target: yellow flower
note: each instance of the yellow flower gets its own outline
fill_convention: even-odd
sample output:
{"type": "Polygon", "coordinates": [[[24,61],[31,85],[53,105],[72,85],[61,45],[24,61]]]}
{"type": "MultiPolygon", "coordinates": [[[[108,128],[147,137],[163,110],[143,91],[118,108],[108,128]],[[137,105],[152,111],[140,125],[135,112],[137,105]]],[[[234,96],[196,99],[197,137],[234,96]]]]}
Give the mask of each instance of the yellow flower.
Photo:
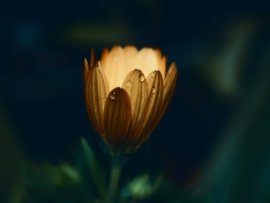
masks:
{"type": "Polygon", "coordinates": [[[133,46],[127,46],[123,48],[119,46],[115,46],[110,50],[104,48],[100,61],[95,62],[93,51],[90,62],[85,59],[84,64],[84,75],[85,97],[87,110],[91,121],[94,127],[101,136],[104,142],[109,146],[113,153],[127,153],[135,151],[144,143],[160,120],[171,98],[176,83],[177,71],[175,64],[173,62],[167,72],[166,67],[166,57],[162,55],[160,51],[150,48],[145,48],[138,50],[133,46]]]}

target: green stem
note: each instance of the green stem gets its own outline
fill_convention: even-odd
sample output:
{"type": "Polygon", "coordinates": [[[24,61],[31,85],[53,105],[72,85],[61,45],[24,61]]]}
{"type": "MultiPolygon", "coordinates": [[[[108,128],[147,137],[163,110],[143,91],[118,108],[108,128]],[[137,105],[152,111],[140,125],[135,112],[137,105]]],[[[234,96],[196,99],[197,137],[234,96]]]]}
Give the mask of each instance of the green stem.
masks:
{"type": "Polygon", "coordinates": [[[111,171],[111,173],[109,185],[107,196],[106,203],[115,203],[116,199],[116,195],[118,191],[118,188],[120,176],[122,167],[121,163],[120,163],[116,160],[114,160],[112,164],[111,171]]]}

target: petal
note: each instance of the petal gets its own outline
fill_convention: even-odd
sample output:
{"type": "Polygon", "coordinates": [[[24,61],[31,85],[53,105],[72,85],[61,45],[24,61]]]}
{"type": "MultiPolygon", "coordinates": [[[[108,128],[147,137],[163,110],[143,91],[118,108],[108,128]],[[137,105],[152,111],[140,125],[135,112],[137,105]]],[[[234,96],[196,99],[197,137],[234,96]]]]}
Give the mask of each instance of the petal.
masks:
{"type": "Polygon", "coordinates": [[[138,53],[138,50],[133,46],[126,46],[124,49],[124,58],[125,56],[124,61],[125,59],[124,65],[127,72],[128,73],[129,73],[136,68],[134,64],[138,53]]]}
{"type": "Polygon", "coordinates": [[[86,58],[84,58],[83,74],[84,92],[85,102],[87,111],[89,114],[89,100],[87,96],[88,86],[87,88],[87,83],[89,76],[89,71],[90,73],[88,62],[86,58]]]}
{"type": "Polygon", "coordinates": [[[139,137],[137,141],[139,145],[146,139],[147,139],[150,133],[153,129],[153,126],[155,126],[157,122],[157,120],[160,110],[162,104],[163,90],[163,81],[161,73],[158,71],[154,71],[149,74],[149,75],[147,79],[149,95],[147,100],[147,104],[145,107],[144,116],[143,114],[144,119],[139,135],[139,137]]]}
{"type": "Polygon", "coordinates": [[[101,65],[102,63],[104,67],[106,64],[107,59],[109,54],[109,50],[106,48],[105,47],[102,51],[101,58],[101,65]]]}
{"type": "Polygon", "coordinates": [[[149,133],[151,133],[155,128],[161,119],[170,101],[174,91],[176,85],[177,75],[177,69],[175,63],[172,63],[166,76],[164,83],[163,90],[162,103],[158,112],[157,113],[153,123],[152,124],[148,130],[149,133]]]}
{"type": "Polygon", "coordinates": [[[91,49],[90,62],[90,64],[89,64],[87,59],[85,57],[84,60],[83,74],[84,76],[84,86],[86,86],[88,76],[90,72],[90,71],[94,66],[96,62],[95,63],[95,58],[94,49],[91,49]]]}
{"type": "Polygon", "coordinates": [[[87,59],[85,57],[84,60],[84,80],[86,84],[87,78],[87,77],[91,69],[92,68],[93,68],[96,62],[95,60],[95,56],[94,49],[91,49],[90,62],[90,64],[89,64],[87,59]]]}
{"type": "Polygon", "coordinates": [[[102,67],[108,79],[109,85],[111,90],[116,87],[120,87],[122,84],[125,78],[128,73],[128,70],[126,70],[124,62],[125,62],[124,52],[121,46],[116,46],[112,48],[112,49],[108,54],[107,56],[101,58],[104,58],[104,60],[102,60],[102,67]]]}
{"type": "Polygon", "coordinates": [[[108,85],[107,78],[99,67],[99,62],[91,71],[87,80],[86,100],[88,112],[90,116],[90,118],[93,124],[95,129],[102,135],[104,134],[103,123],[103,115],[106,97],[109,91],[109,87],[108,85]]]}
{"type": "Polygon", "coordinates": [[[165,78],[166,66],[166,58],[164,55],[163,57],[160,49],[158,49],[157,48],[156,53],[158,60],[158,66],[157,68],[161,73],[163,77],[163,79],[165,78]]]}
{"type": "Polygon", "coordinates": [[[86,58],[84,58],[83,74],[84,76],[84,85],[86,85],[86,82],[88,77],[89,71],[89,67],[88,62],[86,58]]]}
{"type": "Polygon", "coordinates": [[[132,71],[131,71],[126,78],[122,86],[125,89],[129,96],[131,102],[132,112],[132,119],[131,123],[126,139],[127,141],[134,136],[134,132],[138,131],[138,127],[140,126],[144,113],[143,115],[144,108],[146,104],[148,95],[148,91],[147,84],[145,77],[141,71],[137,69],[132,71]]]}
{"type": "Polygon", "coordinates": [[[96,62],[95,59],[95,55],[93,47],[91,50],[90,61],[90,67],[93,67],[96,62]]]}
{"type": "Polygon", "coordinates": [[[163,98],[162,105],[162,111],[161,116],[165,111],[169,103],[174,92],[175,87],[176,85],[177,75],[177,71],[176,64],[174,63],[172,63],[169,69],[164,82],[163,98]]]}
{"type": "Polygon", "coordinates": [[[165,79],[163,90],[163,94],[162,103],[159,112],[158,112],[154,122],[151,126],[149,130],[149,133],[151,133],[155,128],[161,119],[164,114],[169,103],[173,94],[176,85],[177,75],[177,70],[175,64],[176,63],[172,63],[165,79]]]}
{"type": "Polygon", "coordinates": [[[159,69],[163,77],[163,79],[165,79],[166,67],[166,62],[167,60],[165,56],[163,56],[160,61],[160,64],[159,69]]]}
{"type": "Polygon", "coordinates": [[[139,51],[134,65],[135,66],[134,68],[140,69],[145,75],[149,75],[149,73],[155,70],[158,70],[159,64],[159,59],[156,51],[150,48],[143,48],[143,49],[139,51]]]}
{"type": "Polygon", "coordinates": [[[124,89],[118,87],[112,90],[106,100],[104,114],[104,122],[105,138],[108,144],[112,145],[113,146],[120,146],[123,144],[124,138],[127,134],[131,119],[131,105],[129,97],[127,93],[124,89]]]}

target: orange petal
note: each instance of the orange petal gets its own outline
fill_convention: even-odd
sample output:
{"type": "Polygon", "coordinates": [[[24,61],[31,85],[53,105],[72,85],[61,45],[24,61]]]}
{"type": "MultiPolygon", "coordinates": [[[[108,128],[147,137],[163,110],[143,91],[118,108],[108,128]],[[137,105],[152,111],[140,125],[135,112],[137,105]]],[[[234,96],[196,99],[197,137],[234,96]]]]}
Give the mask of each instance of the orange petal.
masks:
{"type": "Polygon", "coordinates": [[[103,123],[103,111],[104,113],[105,100],[109,91],[109,89],[108,82],[106,77],[98,65],[92,69],[89,75],[87,80],[86,101],[89,114],[93,124],[97,131],[102,135],[104,134],[103,123]]]}
{"type": "Polygon", "coordinates": [[[90,64],[89,64],[87,59],[85,57],[84,60],[84,65],[83,69],[84,79],[84,85],[86,86],[88,76],[91,70],[91,68],[92,70],[96,62],[95,61],[95,56],[94,49],[91,49],[90,62],[90,64]]]}
{"type": "Polygon", "coordinates": [[[138,127],[140,126],[141,122],[143,119],[143,112],[147,101],[148,93],[147,83],[145,77],[141,71],[137,69],[132,71],[131,71],[126,78],[122,86],[126,91],[128,94],[130,98],[132,110],[132,119],[131,123],[126,140],[127,142],[134,137],[134,132],[138,131],[138,127]]]}
{"type": "Polygon", "coordinates": [[[137,67],[134,67],[134,64],[138,53],[138,49],[137,51],[136,47],[132,46],[126,46],[124,49],[124,68],[127,72],[128,73],[129,73],[137,67]]]}
{"type": "Polygon", "coordinates": [[[101,64],[103,64],[103,66],[104,66],[109,54],[109,50],[106,48],[105,47],[102,51],[101,58],[101,64]]]}
{"type": "Polygon", "coordinates": [[[149,130],[151,134],[152,131],[157,125],[161,119],[166,110],[169,103],[174,92],[176,84],[177,76],[177,69],[175,63],[173,63],[171,64],[165,79],[163,89],[163,95],[161,107],[160,106],[160,110],[157,114],[157,118],[156,116],[155,122],[151,127],[149,130]]]}
{"type": "Polygon", "coordinates": [[[111,90],[116,87],[120,87],[125,78],[128,73],[124,66],[125,59],[124,56],[124,52],[121,46],[115,46],[104,59],[102,65],[102,67],[108,79],[109,85],[111,90]]]}
{"type": "Polygon", "coordinates": [[[95,55],[93,47],[91,50],[90,61],[90,67],[93,67],[96,62],[95,59],[95,55]]]}
{"type": "Polygon", "coordinates": [[[176,85],[177,75],[177,70],[176,65],[177,64],[173,63],[171,64],[165,79],[164,83],[163,100],[162,109],[165,111],[168,104],[172,96],[176,85]]]}
{"type": "Polygon", "coordinates": [[[88,113],[89,113],[89,109],[88,105],[89,101],[88,100],[87,93],[88,89],[87,84],[88,79],[90,70],[89,67],[88,62],[86,58],[84,58],[83,74],[84,84],[84,93],[86,108],[88,113]]]}
{"type": "Polygon", "coordinates": [[[164,55],[163,57],[160,49],[156,49],[156,51],[155,49],[158,61],[158,65],[157,68],[161,73],[163,77],[163,79],[165,78],[166,66],[166,58],[164,55]]]}
{"type": "Polygon", "coordinates": [[[160,69],[158,68],[160,64],[159,65],[159,60],[158,55],[156,51],[150,48],[143,48],[138,52],[136,60],[133,62],[135,62],[134,66],[135,66],[134,68],[140,69],[146,75],[147,75],[151,72],[155,70],[156,70],[160,69]]]}
{"type": "Polygon", "coordinates": [[[166,56],[163,56],[160,60],[160,64],[159,69],[163,77],[163,79],[165,79],[166,67],[166,59],[167,61],[166,56]]]}
{"type": "Polygon", "coordinates": [[[156,125],[157,120],[160,110],[162,104],[163,90],[163,80],[160,71],[152,71],[147,78],[148,88],[149,94],[147,102],[147,104],[145,107],[145,111],[143,116],[144,118],[143,125],[142,123],[140,134],[139,132],[138,144],[140,144],[146,140],[151,132],[152,128],[153,130],[153,125],[156,125]]]}
{"type": "Polygon", "coordinates": [[[86,58],[84,58],[84,64],[83,71],[84,79],[84,83],[86,86],[86,82],[88,77],[89,71],[89,67],[88,62],[86,58]]]}
{"type": "Polygon", "coordinates": [[[113,146],[121,146],[123,143],[125,135],[126,137],[131,120],[132,113],[131,112],[131,105],[129,97],[127,93],[124,89],[118,87],[112,90],[106,100],[104,112],[104,122],[105,138],[108,144],[112,145],[113,146]]]}
{"type": "Polygon", "coordinates": [[[163,89],[163,93],[162,104],[160,108],[160,112],[157,115],[156,121],[155,124],[154,123],[149,131],[151,132],[157,125],[161,119],[166,110],[169,103],[174,92],[176,84],[177,76],[177,69],[175,63],[172,63],[166,76],[163,89]]]}

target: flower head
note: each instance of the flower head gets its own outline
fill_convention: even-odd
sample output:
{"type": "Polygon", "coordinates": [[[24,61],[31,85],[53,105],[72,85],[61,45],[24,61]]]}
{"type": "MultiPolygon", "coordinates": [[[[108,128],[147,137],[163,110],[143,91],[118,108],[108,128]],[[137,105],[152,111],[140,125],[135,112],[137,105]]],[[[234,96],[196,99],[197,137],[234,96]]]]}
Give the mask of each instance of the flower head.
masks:
{"type": "Polygon", "coordinates": [[[100,61],[95,62],[93,50],[90,61],[84,60],[84,75],[85,97],[87,110],[91,121],[94,127],[101,136],[103,140],[110,148],[115,153],[126,153],[135,151],[145,142],[162,117],[173,93],[176,82],[177,74],[176,65],[172,63],[167,72],[166,67],[166,57],[162,55],[160,51],[150,48],[145,48],[138,50],[132,46],[127,46],[123,48],[119,46],[115,46],[110,50],[104,49],[100,61]]]}

